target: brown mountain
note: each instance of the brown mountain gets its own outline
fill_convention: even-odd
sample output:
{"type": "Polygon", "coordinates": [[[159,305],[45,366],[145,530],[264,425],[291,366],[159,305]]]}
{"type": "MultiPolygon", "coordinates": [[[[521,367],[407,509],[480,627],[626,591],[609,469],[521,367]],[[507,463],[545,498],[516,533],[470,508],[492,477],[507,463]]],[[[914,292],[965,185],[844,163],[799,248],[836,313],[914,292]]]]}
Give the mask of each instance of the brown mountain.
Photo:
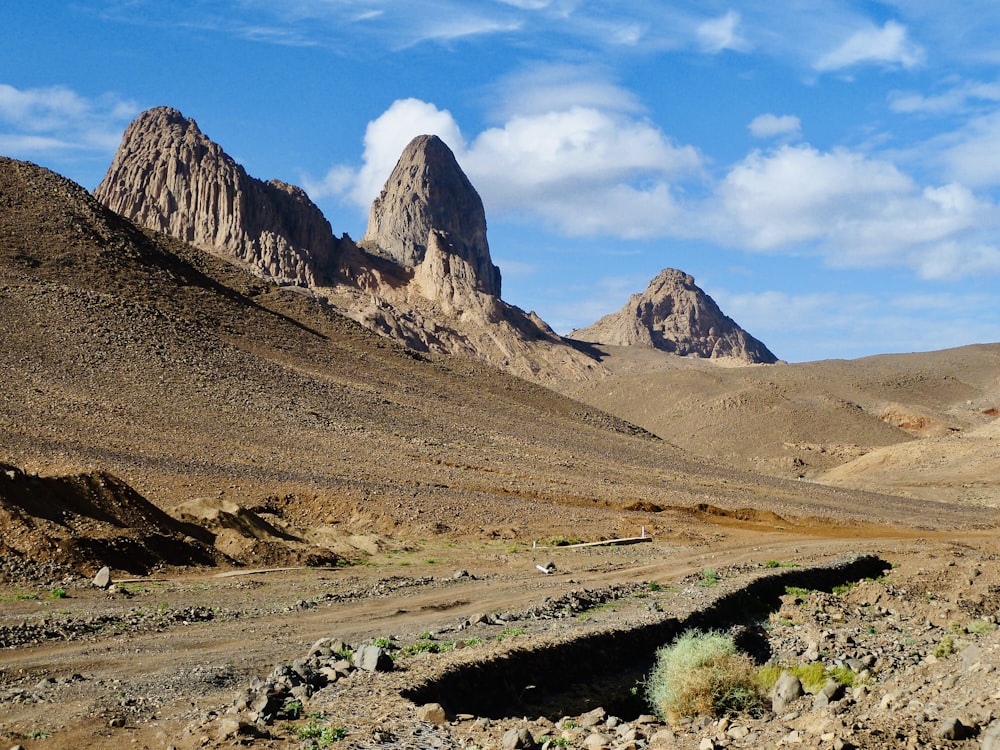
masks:
{"type": "Polygon", "coordinates": [[[996,443],[1000,402],[1000,343],[918,354],[873,356],[861,359],[720,368],[702,360],[676,357],[641,347],[601,347],[613,377],[561,385],[559,391],[633,422],[694,455],[764,473],[839,485],[970,504],[1000,505],[1000,451],[996,443]]]}
{"type": "MultiPolygon", "coordinates": [[[[174,511],[197,497],[243,506],[307,543],[366,532],[523,538],[548,532],[589,536],[632,533],[641,525],[668,533],[684,508],[705,500],[732,508],[758,504],[786,516],[823,514],[900,520],[919,510],[887,498],[871,504],[852,491],[823,489],[734,471],[691,458],[617,418],[467,359],[420,356],[373,334],[293,288],[272,286],[219,259],[155,232],[145,232],[102,206],[78,185],[30,164],[0,158],[0,369],[0,454],[5,462],[43,476],[110,471],[162,510],[174,511]]],[[[273,561],[258,547],[243,551],[273,561]]],[[[962,511],[940,511],[958,523],[962,511]]]]}
{"type": "Polygon", "coordinates": [[[423,135],[415,138],[407,145],[383,189],[372,205],[367,229],[359,244],[368,251],[391,259],[405,267],[415,267],[424,261],[432,237],[451,254],[461,258],[472,270],[476,290],[498,297],[501,292],[500,271],[491,261],[487,239],[485,211],[481,199],[447,145],[435,135],[423,135]]]}
{"type": "Polygon", "coordinates": [[[201,132],[195,121],[170,108],[162,107],[145,111],[129,125],[108,172],[94,193],[98,200],[116,212],[143,226],[160,231],[215,253],[241,261],[262,276],[278,282],[306,285],[329,282],[336,273],[339,245],[323,215],[300,188],[275,180],[265,182],[248,176],[245,170],[201,132]]]}
{"type": "Polygon", "coordinates": [[[570,338],[616,346],[644,346],[679,355],[711,359],[726,359],[749,363],[773,364],[777,359],[766,346],[742,329],[730,318],[724,315],[714,300],[695,285],[693,277],[681,271],[667,268],[658,274],[643,293],[633,295],[621,310],[606,316],[589,326],[572,332],[570,338]]]}
{"type": "Polygon", "coordinates": [[[420,136],[408,145],[372,209],[370,225],[360,248],[346,235],[337,240],[326,220],[301,189],[274,180],[266,183],[248,176],[244,169],[178,111],[163,106],[143,113],[128,128],[110,169],[95,194],[100,203],[148,228],[178,238],[243,266],[269,282],[307,287],[313,296],[374,331],[420,352],[436,352],[471,357],[534,380],[587,377],[604,371],[594,358],[564,341],[540,319],[500,300],[501,272],[490,260],[482,202],[447,146],[436,136],[420,136]]]}

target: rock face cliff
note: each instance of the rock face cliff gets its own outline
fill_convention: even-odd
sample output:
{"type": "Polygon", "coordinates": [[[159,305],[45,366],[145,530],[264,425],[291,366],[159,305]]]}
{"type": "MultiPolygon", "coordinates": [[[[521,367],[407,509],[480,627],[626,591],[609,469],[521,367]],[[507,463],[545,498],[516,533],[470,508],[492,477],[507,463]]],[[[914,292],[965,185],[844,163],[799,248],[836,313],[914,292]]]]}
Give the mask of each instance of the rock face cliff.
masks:
{"type": "Polygon", "coordinates": [[[108,172],[93,194],[100,202],[137,223],[246,264],[259,275],[278,282],[309,286],[330,282],[336,273],[339,245],[322,213],[300,188],[275,180],[266,182],[247,176],[247,172],[201,131],[196,123],[173,108],[161,107],[146,111],[129,125],[108,172]]]}
{"type": "Polygon", "coordinates": [[[460,167],[451,149],[436,135],[423,135],[415,138],[408,144],[380,194],[373,203],[366,233],[358,244],[369,252],[390,259],[404,267],[415,267],[422,263],[432,242],[439,241],[473,270],[476,290],[498,297],[501,292],[500,271],[491,261],[487,240],[485,211],[480,197],[460,167]]]}
{"type": "Polygon", "coordinates": [[[578,340],[618,346],[644,346],[680,355],[714,359],[727,358],[750,363],[775,363],[777,359],[764,344],[749,334],[723,313],[713,299],[695,285],[693,277],[679,270],[665,269],[656,276],[642,294],[634,294],[621,310],[602,318],[590,326],[571,332],[570,337],[578,340]]]}
{"type": "Polygon", "coordinates": [[[483,203],[448,147],[437,136],[418,136],[407,147],[372,208],[368,230],[358,246],[346,235],[337,240],[324,216],[300,188],[276,181],[266,183],[251,177],[192,121],[176,110],[164,107],[144,112],[128,127],[110,169],[94,195],[103,205],[141,225],[171,235],[241,265],[266,280],[305,287],[312,296],[372,330],[422,352],[456,354],[478,359],[532,380],[579,379],[603,370],[595,358],[567,343],[538,318],[500,300],[501,274],[490,258],[483,203]]]}

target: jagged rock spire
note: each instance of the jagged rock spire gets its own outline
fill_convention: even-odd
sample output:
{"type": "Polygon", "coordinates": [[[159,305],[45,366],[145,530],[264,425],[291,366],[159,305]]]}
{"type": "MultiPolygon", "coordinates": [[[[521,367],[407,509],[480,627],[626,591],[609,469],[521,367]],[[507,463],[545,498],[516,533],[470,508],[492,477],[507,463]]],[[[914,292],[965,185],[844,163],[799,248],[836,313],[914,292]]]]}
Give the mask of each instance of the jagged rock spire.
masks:
{"type": "Polygon", "coordinates": [[[337,242],[327,221],[301,188],[275,180],[266,183],[252,177],[217,145],[202,133],[195,121],[166,106],[143,111],[126,129],[122,142],[106,175],[93,194],[105,205],[139,224],[246,263],[264,277],[281,282],[312,286],[329,281],[337,270],[337,242]]]}
{"type": "Polygon", "coordinates": [[[415,267],[424,261],[433,232],[441,244],[467,263],[474,270],[477,290],[499,298],[501,289],[500,271],[491,261],[487,240],[485,212],[480,197],[460,167],[451,149],[436,135],[420,135],[408,144],[380,194],[373,203],[366,233],[359,244],[370,252],[390,259],[405,267],[415,267]]]}

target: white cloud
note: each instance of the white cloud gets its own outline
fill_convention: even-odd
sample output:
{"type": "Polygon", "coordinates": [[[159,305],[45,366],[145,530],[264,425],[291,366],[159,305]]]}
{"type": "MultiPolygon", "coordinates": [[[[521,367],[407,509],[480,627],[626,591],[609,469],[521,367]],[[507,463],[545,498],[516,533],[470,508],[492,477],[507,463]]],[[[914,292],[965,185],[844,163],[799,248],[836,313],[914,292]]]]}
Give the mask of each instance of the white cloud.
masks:
{"type": "Polygon", "coordinates": [[[723,16],[705,21],[697,26],[696,34],[702,49],[707,52],[714,54],[727,49],[742,51],[749,49],[749,44],[737,31],[740,21],[740,14],[730,10],[723,16]]]}
{"type": "Polygon", "coordinates": [[[366,128],[363,165],[357,170],[335,165],[320,182],[306,182],[306,187],[315,198],[334,194],[366,207],[379,192],[410,138],[423,133],[438,134],[451,148],[483,198],[489,212],[511,211],[544,219],[570,235],[610,233],[626,236],[662,235],[676,210],[668,182],[673,178],[699,171],[702,159],[692,147],[678,146],[647,121],[589,107],[575,106],[564,110],[512,117],[501,126],[487,129],[468,144],[451,114],[419,99],[399,100],[366,128]]]}
{"type": "Polygon", "coordinates": [[[407,144],[418,135],[431,134],[439,136],[459,157],[465,150],[465,141],[458,126],[450,112],[437,109],[434,105],[413,98],[396,100],[382,115],[368,124],[364,138],[363,165],[357,170],[342,164],[333,166],[320,181],[303,180],[305,187],[314,200],[328,196],[346,198],[359,205],[367,207],[379,193],[407,144]]]}
{"type": "Polygon", "coordinates": [[[704,207],[703,226],[713,222],[715,237],[737,247],[755,250],[819,254],[833,267],[867,268],[893,266],[909,267],[925,278],[954,278],[984,273],[1000,273],[1000,252],[992,240],[999,219],[997,205],[975,196],[968,188],[956,183],[922,188],[891,163],[844,150],[821,152],[809,146],[784,146],[770,153],[754,152],[732,169],[719,186],[715,200],[704,207]]]}
{"type": "Polygon", "coordinates": [[[799,136],[801,131],[801,123],[798,117],[790,115],[779,116],[769,113],[756,116],[747,127],[753,136],[759,138],[771,138],[777,136],[799,136]]]}
{"type": "Polygon", "coordinates": [[[1000,111],[979,117],[973,118],[957,131],[938,138],[929,146],[940,149],[940,160],[949,174],[955,179],[969,185],[979,187],[994,187],[1000,185],[1000,111]]]}
{"type": "Polygon", "coordinates": [[[14,157],[25,157],[46,153],[64,151],[96,151],[113,152],[119,144],[124,123],[139,111],[134,103],[109,94],[93,99],[86,98],[64,86],[30,89],[19,89],[7,84],[0,84],[0,127],[6,132],[0,132],[5,154],[14,157]]]}
{"type": "Polygon", "coordinates": [[[597,66],[590,65],[548,64],[525,69],[504,77],[492,89],[493,96],[498,102],[494,116],[504,120],[519,115],[539,115],[551,112],[563,111],[572,107],[587,107],[610,112],[634,114],[643,112],[645,108],[634,93],[608,80],[606,71],[597,66]]]}
{"type": "Polygon", "coordinates": [[[889,105],[892,110],[901,113],[950,114],[963,111],[973,102],[1000,102],[1000,83],[964,82],[942,93],[928,96],[912,91],[892,91],[889,96],[889,105]]]}
{"type": "Polygon", "coordinates": [[[922,48],[908,40],[906,27],[894,21],[888,21],[880,28],[870,25],[855,32],[838,46],[824,55],[814,63],[815,69],[821,71],[834,71],[862,64],[874,63],[912,68],[922,63],[924,56],[922,48]]]}

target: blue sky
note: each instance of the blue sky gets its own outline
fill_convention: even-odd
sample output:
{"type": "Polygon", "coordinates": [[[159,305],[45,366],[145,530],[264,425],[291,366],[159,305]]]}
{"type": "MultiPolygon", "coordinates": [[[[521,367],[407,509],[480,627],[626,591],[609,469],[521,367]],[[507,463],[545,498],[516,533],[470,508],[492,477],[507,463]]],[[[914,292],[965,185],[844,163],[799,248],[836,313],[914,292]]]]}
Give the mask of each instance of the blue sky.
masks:
{"type": "Polygon", "coordinates": [[[618,309],[665,266],[686,270],[734,319],[789,362],[927,350],[1000,339],[1000,5],[985,1],[943,2],[584,2],[580,0],[281,0],[67,0],[60,3],[25,1],[0,4],[0,154],[40,163],[92,189],[101,180],[128,121],[146,107],[177,107],[257,177],[301,184],[323,210],[337,234],[363,235],[370,203],[411,136],[434,131],[450,145],[485,202],[493,260],[502,268],[505,300],[538,314],[562,334],[618,309]]]}

